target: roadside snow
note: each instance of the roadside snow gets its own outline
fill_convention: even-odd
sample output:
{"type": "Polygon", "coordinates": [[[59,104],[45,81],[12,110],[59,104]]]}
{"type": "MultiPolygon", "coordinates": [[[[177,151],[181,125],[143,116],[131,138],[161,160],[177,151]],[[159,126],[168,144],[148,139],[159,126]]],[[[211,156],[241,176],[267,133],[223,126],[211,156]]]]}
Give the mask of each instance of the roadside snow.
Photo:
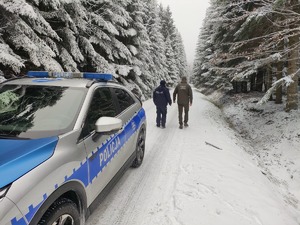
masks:
{"type": "MultiPolygon", "coordinates": [[[[260,127],[246,120],[253,112],[244,109],[245,105],[241,102],[224,109],[225,115],[237,122],[238,131],[246,138],[250,132],[252,138],[246,141],[228,125],[222,111],[210,102],[205,96],[194,90],[194,103],[190,110],[189,127],[182,130],[178,129],[177,114],[177,108],[175,104],[168,108],[167,123],[167,129],[156,128],[155,123],[155,108],[151,99],[144,103],[148,122],[145,159],[141,168],[128,170],[112,191],[87,221],[87,225],[155,225],[255,225],[300,225],[299,198],[299,152],[297,142],[280,142],[283,138],[281,132],[271,134],[264,139],[268,125],[275,133],[275,127],[281,117],[270,116],[275,123],[260,123],[260,127]],[[293,178],[284,180],[276,176],[274,170],[286,177],[292,173],[293,178]],[[276,147],[276,152],[263,149],[271,146],[276,147]],[[256,146],[260,143],[264,143],[262,150],[256,146]],[[252,148],[253,140],[258,143],[252,148]],[[285,151],[282,151],[287,148],[287,143],[291,146],[285,151]],[[285,192],[288,186],[289,192],[285,192]],[[285,172],[290,169],[291,173],[285,172]]],[[[299,139],[298,133],[284,127],[284,137],[290,138],[290,140],[299,139]]],[[[291,113],[286,116],[295,123],[299,116],[293,117],[291,113]]]]}
{"type": "Polygon", "coordinates": [[[258,162],[263,174],[268,178],[273,185],[276,193],[282,196],[288,207],[299,212],[300,204],[300,122],[300,114],[299,110],[295,110],[288,113],[284,111],[285,102],[282,104],[276,104],[272,101],[267,102],[267,104],[260,106],[256,104],[262,97],[264,93],[250,93],[248,94],[239,94],[230,98],[231,104],[227,104],[223,111],[228,120],[240,135],[253,146],[253,150],[248,152],[253,155],[254,160],[258,162]]]}

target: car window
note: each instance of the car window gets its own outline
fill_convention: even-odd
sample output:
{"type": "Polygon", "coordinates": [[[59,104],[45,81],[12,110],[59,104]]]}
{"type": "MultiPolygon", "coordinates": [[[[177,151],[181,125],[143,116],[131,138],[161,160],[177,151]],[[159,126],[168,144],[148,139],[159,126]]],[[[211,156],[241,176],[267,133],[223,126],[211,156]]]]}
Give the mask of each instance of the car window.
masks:
{"type": "Polygon", "coordinates": [[[134,99],[132,97],[127,91],[123,89],[113,88],[114,91],[116,95],[119,105],[121,112],[128,108],[130,106],[135,103],[134,99]]]}
{"type": "Polygon", "coordinates": [[[77,88],[60,87],[50,86],[26,85],[2,85],[0,88],[0,135],[3,136],[25,138],[38,138],[50,136],[55,136],[70,131],[73,127],[76,121],[78,113],[86,93],[85,89],[77,88]]]}
{"type": "Polygon", "coordinates": [[[95,91],[93,96],[88,110],[81,137],[82,138],[88,135],[94,131],[95,129],[95,124],[97,120],[101,117],[106,116],[111,117],[115,117],[117,113],[116,114],[116,109],[115,107],[110,89],[106,87],[102,88],[99,88],[95,91]]]}

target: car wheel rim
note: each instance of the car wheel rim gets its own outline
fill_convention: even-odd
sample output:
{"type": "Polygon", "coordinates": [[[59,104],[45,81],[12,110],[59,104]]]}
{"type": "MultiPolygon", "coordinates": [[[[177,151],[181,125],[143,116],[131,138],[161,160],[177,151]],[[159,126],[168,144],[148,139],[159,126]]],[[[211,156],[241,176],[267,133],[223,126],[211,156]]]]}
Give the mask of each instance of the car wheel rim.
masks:
{"type": "Polygon", "coordinates": [[[51,224],[53,225],[72,225],[74,224],[74,220],[73,219],[70,215],[66,214],[63,214],[65,215],[61,215],[56,221],[53,221],[55,222],[51,224]]]}
{"type": "Polygon", "coordinates": [[[138,162],[141,162],[143,159],[144,155],[145,143],[144,132],[141,132],[139,136],[138,143],[137,154],[137,158],[138,162]]]}

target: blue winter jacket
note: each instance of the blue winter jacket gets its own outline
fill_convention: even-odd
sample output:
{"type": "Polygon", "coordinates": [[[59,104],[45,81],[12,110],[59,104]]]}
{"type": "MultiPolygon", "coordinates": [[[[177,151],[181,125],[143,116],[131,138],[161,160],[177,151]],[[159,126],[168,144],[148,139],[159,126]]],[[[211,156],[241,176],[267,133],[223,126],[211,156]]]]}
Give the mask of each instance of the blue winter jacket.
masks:
{"type": "Polygon", "coordinates": [[[172,103],[172,101],[170,95],[169,89],[167,87],[160,85],[154,90],[153,95],[153,100],[154,104],[158,107],[166,107],[168,103],[170,106],[172,103]]]}

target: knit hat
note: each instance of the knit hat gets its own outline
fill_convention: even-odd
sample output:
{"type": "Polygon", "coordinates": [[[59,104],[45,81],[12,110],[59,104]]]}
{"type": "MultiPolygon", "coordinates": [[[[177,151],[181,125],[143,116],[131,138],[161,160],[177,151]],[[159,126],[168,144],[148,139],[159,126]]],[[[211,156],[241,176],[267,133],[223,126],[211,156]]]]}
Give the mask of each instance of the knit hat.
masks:
{"type": "Polygon", "coordinates": [[[161,86],[165,86],[166,85],[166,81],[165,80],[161,80],[160,83],[161,86]]]}

